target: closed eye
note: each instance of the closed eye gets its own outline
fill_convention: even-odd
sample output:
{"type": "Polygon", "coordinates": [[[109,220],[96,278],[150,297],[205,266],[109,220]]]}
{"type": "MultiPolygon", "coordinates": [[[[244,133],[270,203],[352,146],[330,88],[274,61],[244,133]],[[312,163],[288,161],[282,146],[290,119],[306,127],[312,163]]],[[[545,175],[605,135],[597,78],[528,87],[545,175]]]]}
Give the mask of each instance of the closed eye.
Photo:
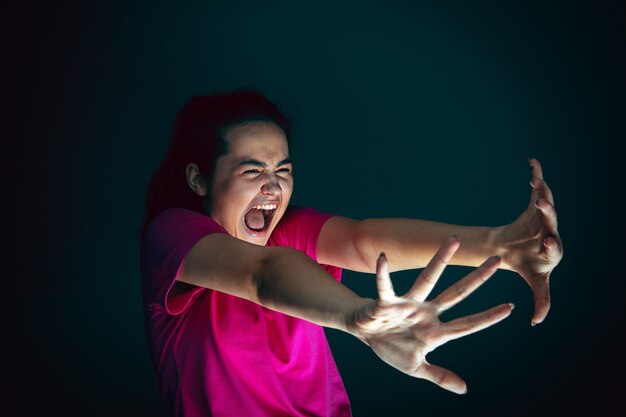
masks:
{"type": "Polygon", "coordinates": [[[245,174],[259,174],[262,172],[258,169],[249,169],[242,172],[245,174]]]}

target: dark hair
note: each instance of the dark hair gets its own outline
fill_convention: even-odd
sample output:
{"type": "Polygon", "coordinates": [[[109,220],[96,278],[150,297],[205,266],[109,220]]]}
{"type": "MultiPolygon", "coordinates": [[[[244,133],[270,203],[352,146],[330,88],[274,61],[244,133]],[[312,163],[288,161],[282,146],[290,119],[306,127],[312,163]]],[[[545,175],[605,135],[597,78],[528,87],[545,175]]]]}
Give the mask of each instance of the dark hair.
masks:
{"type": "Polygon", "coordinates": [[[169,147],[163,160],[154,174],[149,184],[146,196],[146,209],[141,232],[142,237],[149,222],[160,213],[168,208],[179,207],[203,213],[203,203],[206,197],[199,196],[189,187],[186,177],[186,166],[193,161],[198,165],[201,176],[205,179],[208,186],[212,185],[217,159],[228,152],[225,136],[229,128],[245,122],[264,121],[273,122],[283,130],[288,142],[290,134],[290,123],[277,107],[258,91],[242,90],[229,93],[222,93],[206,96],[195,96],[188,100],[179,111],[174,122],[169,147]]]}

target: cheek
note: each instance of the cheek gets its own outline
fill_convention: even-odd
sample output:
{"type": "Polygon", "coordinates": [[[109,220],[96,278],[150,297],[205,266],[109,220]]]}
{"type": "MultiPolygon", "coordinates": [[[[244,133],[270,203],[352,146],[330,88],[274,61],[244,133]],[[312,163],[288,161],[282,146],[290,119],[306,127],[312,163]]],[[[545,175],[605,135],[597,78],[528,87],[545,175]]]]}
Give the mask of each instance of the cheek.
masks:
{"type": "Polygon", "coordinates": [[[291,194],[291,193],[293,189],[293,179],[288,179],[281,181],[280,185],[284,194],[291,194]]]}
{"type": "Polygon", "coordinates": [[[245,187],[241,181],[225,180],[215,185],[214,190],[214,198],[220,201],[224,204],[232,203],[233,200],[237,200],[239,195],[245,194],[245,187]]]}
{"type": "Polygon", "coordinates": [[[290,177],[286,178],[280,178],[279,182],[280,186],[283,190],[284,191],[293,189],[293,177],[290,177]]]}
{"type": "Polygon", "coordinates": [[[232,216],[239,206],[240,197],[242,193],[236,182],[224,180],[214,184],[212,195],[212,205],[213,209],[212,212],[216,215],[226,218],[232,216]]]}
{"type": "Polygon", "coordinates": [[[234,221],[239,219],[244,211],[255,197],[258,193],[259,187],[252,182],[240,181],[232,181],[224,184],[219,190],[220,208],[222,213],[227,217],[234,221]]]}

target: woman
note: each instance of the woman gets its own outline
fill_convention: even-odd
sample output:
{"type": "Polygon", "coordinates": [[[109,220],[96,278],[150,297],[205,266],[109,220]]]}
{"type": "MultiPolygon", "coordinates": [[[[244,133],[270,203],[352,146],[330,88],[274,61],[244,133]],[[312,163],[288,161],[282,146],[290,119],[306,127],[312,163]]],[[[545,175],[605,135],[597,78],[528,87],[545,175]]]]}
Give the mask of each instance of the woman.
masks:
{"type": "Polygon", "coordinates": [[[454,393],[466,393],[466,383],[451,371],[428,363],[424,355],[446,342],[483,329],[509,316],[513,304],[502,304],[477,314],[442,323],[437,316],[466,297],[501,267],[518,272],[531,285],[535,298],[534,324],[543,321],[550,307],[548,277],[563,255],[552,197],[537,160],[530,161],[533,171],[531,204],[513,224],[497,228],[467,227],[410,219],[371,219],[358,221],[305,208],[288,206],[293,186],[292,163],[289,154],[289,122],[272,103],[255,91],[240,91],[235,93],[193,98],[182,108],[175,121],[170,148],[149,186],[142,242],[142,277],[147,336],[160,387],[170,411],[177,416],[257,415],[262,416],[350,416],[350,405],[321,326],[344,330],[368,344],[381,359],[408,375],[427,379],[454,393]],[[361,298],[340,283],[342,268],[376,274],[378,300],[361,298]],[[479,267],[432,300],[426,300],[447,263],[479,267]],[[426,267],[407,294],[396,295],[391,285],[389,271],[426,267]]]}

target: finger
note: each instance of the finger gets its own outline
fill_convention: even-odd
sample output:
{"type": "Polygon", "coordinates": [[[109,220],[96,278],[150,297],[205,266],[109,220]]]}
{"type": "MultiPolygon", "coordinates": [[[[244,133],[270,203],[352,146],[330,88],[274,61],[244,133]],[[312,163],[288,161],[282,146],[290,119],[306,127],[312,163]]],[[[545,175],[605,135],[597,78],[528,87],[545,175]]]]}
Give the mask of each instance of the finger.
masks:
{"type": "Polygon", "coordinates": [[[533,178],[530,182],[530,184],[533,189],[537,189],[539,193],[537,198],[542,195],[549,202],[554,206],[554,200],[552,192],[546,181],[538,178],[533,178]]]}
{"type": "Polygon", "coordinates": [[[544,224],[549,231],[553,234],[558,234],[557,228],[558,228],[557,214],[555,209],[545,198],[540,198],[536,201],[535,206],[541,211],[544,220],[544,224]]]}
{"type": "Polygon", "coordinates": [[[551,304],[549,284],[549,273],[545,277],[535,278],[532,288],[534,296],[535,305],[535,309],[531,323],[532,326],[543,322],[549,311],[551,304]]]}
{"type": "Polygon", "coordinates": [[[384,253],[381,253],[377,261],[377,265],[376,280],[378,295],[381,300],[389,301],[394,299],[396,297],[388,270],[388,262],[386,257],[384,253]]]}
{"type": "Polygon", "coordinates": [[[532,169],[532,174],[533,178],[536,178],[543,179],[543,172],[542,167],[540,163],[537,159],[533,158],[529,158],[529,163],[532,169]]]}
{"type": "Polygon", "coordinates": [[[543,175],[541,166],[536,160],[532,158],[528,158],[528,161],[531,168],[531,184],[532,190],[530,200],[530,206],[534,206],[536,201],[540,196],[538,188],[532,186],[532,180],[536,178],[542,179],[543,175]],[[538,172],[540,176],[537,176],[538,172]]]}
{"type": "Polygon", "coordinates": [[[428,380],[445,389],[458,394],[463,394],[467,393],[467,385],[458,375],[447,369],[434,365],[428,363],[424,363],[413,373],[410,375],[428,380]]]}
{"type": "Polygon", "coordinates": [[[441,340],[438,344],[442,344],[448,341],[456,339],[479,331],[489,327],[499,322],[509,316],[514,308],[512,303],[497,306],[482,312],[460,318],[449,322],[443,323],[444,333],[441,340]]]}
{"type": "Polygon", "coordinates": [[[500,264],[500,257],[494,256],[489,258],[477,268],[465,277],[441,293],[431,302],[437,309],[440,313],[448,309],[464,299],[490,278],[497,270],[500,264]]]}
{"type": "Polygon", "coordinates": [[[441,275],[446,266],[460,245],[458,238],[454,237],[449,237],[439,249],[425,268],[419,275],[412,287],[405,295],[418,301],[423,301],[427,298],[441,275]]]}

